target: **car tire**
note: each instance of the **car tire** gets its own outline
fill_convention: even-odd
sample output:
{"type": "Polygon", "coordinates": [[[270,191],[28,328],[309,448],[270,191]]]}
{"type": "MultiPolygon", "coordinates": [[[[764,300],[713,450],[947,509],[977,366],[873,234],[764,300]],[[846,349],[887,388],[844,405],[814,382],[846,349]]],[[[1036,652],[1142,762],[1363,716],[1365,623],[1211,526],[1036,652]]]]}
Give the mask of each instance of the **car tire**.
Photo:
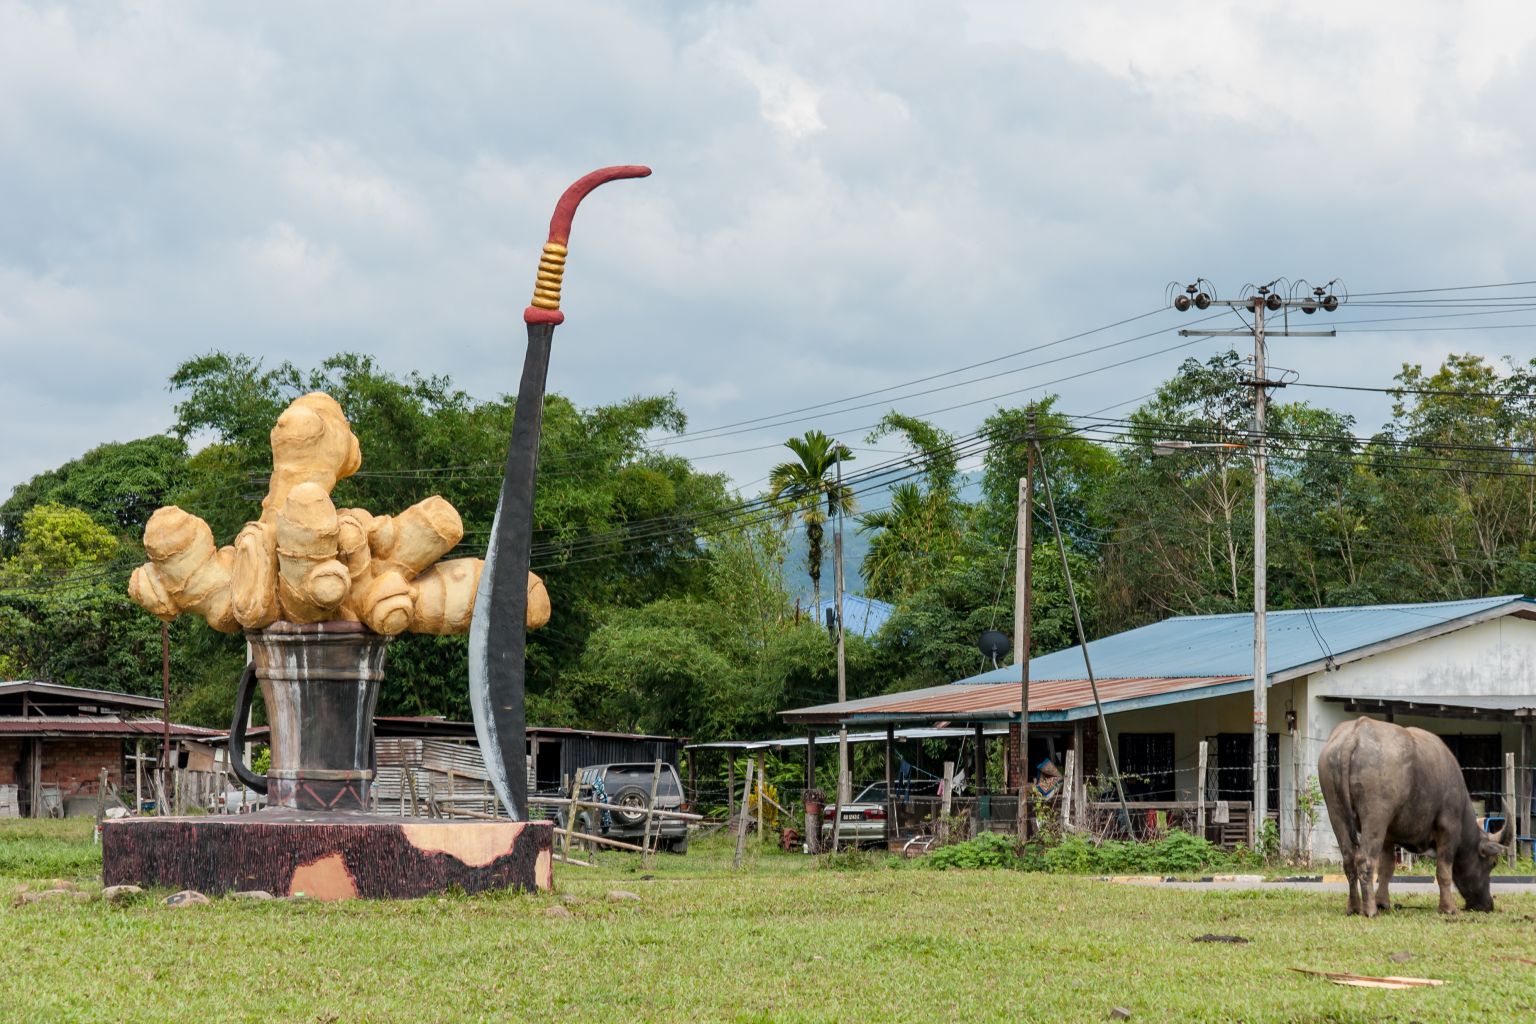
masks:
{"type": "Polygon", "coordinates": [[[681,855],[687,853],[689,841],[687,837],[668,840],[667,849],[670,853],[681,855]]]}
{"type": "Polygon", "coordinates": [[[649,795],[647,791],[637,786],[627,786],[622,788],[612,797],[610,802],[625,809],[612,811],[614,818],[628,826],[638,825],[644,821],[649,804],[649,795]]]}

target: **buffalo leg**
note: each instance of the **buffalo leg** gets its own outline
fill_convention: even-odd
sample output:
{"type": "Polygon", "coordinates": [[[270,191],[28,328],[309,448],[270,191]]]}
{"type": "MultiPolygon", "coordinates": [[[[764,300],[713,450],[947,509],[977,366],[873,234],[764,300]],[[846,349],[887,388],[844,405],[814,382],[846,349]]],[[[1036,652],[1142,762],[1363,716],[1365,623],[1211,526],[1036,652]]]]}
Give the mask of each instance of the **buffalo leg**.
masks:
{"type": "Polygon", "coordinates": [[[1447,914],[1456,914],[1458,910],[1455,901],[1452,872],[1452,860],[1445,852],[1452,848],[1444,843],[1436,842],[1436,879],[1439,891],[1439,912],[1447,914]]]}
{"type": "Polygon", "coordinates": [[[1361,908],[1360,912],[1367,918],[1374,918],[1377,914],[1375,883],[1376,865],[1381,856],[1383,844],[1380,840],[1362,835],[1355,853],[1355,860],[1360,892],[1361,908]]]}
{"type": "MultiPolygon", "coordinates": [[[[1327,813],[1339,846],[1340,857],[1343,871],[1349,883],[1349,894],[1348,913],[1352,915],[1361,912],[1361,901],[1358,883],[1358,873],[1355,859],[1358,846],[1355,824],[1336,799],[1330,798],[1326,802],[1327,813]]],[[[1325,790],[1332,786],[1332,773],[1325,770],[1327,766],[1320,763],[1320,774],[1328,776],[1330,781],[1325,790]]]]}
{"type": "MultiPolygon", "coordinates": [[[[1341,864],[1349,886],[1348,913],[1354,915],[1362,912],[1362,902],[1359,881],[1360,875],[1357,861],[1358,843],[1350,841],[1349,834],[1339,821],[1335,821],[1335,831],[1340,847],[1341,864]]],[[[1334,806],[1329,805],[1330,817],[1334,816],[1334,806]]]]}
{"type": "Polygon", "coordinates": [[[1362,902],[1360,898],[1359,875],[1358,869],[1352,855],[1344,857],[1343,866],[1349,887],[1348,914],[1355,915],[1362,913],[1362,902]]]}
{"type": "Polygon", "coordinates": [[[1347,845],[1341,843],[1341,863],[1349,886],[1348,914],[1353,915],[1362,913],[1362,905],[1360,883],[1360,873],[1357,857],[1358,846],[1347,845]]]}
{"type": "Polygon", "coordinates": [[[1378,880],[1375,895],[1376,910],[1381,913],[1390,912],[1389,886],[1395,870],[1395,846],[1391,843],[1384,843],[1377,865],[1378,880]]]}

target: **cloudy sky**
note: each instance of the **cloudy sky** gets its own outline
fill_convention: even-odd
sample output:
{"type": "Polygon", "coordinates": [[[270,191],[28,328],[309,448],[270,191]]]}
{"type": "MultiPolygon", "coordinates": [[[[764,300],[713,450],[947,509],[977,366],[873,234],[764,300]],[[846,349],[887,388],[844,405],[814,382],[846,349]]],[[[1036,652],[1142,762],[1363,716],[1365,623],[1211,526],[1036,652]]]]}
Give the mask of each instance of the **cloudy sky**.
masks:
{"type": "MultiPolygon", "coordinates": [[[[584,204],[575,228],[550,386],[584,404],[675,390],[697,430],[757,421],[676,446],[751,489],[779,454],[762,448],[816,425],[856,443],[887,407],[928,414],[962,433],[993,408],[1055,390],[1066,412],[1125,411],[1185,358],[1225,346],[1161,332],[1192,319],[1165,312],[1031,354],[997,358],[1157,309],[1169,280],[1205,275],[1228,295],[1250,280],[1342,278],[1355,293],[1536,279],[1536,135],[1528,105],[1536,90],[1536,13],[1526,4],[1290,2],[1283,5],[971,2],[620,2],[40,3],[0,0],[0,492],[97,444],[162,431],[173,419],[165,379],[179,361],[217,348],[308,365],[337,350],[370,351],[388,370],[445,373],[484,398],[515,388],[523,350],[522,311],[553,201],[570,180],[599,165],[646,162],[654,177],[607,186],[584,204]],[[985,368],[818,409],[811,419],[776,416],[993,359],[985,368]]],[[[1362,325],[1336,340],[1275,339],[1271,359],[1313,382],[1386,385],[1402,361],[1435,363],[1451,350],[1534,357],[1536,315],[1502,309],[1485,316],[1362,325]]],[[[1387,403],[1367,393],[1290,391],[1381,424],[1387,403]]],[[[1340,323],[1415,313],[1360,305],[1334,316],[1340,323]]]]}

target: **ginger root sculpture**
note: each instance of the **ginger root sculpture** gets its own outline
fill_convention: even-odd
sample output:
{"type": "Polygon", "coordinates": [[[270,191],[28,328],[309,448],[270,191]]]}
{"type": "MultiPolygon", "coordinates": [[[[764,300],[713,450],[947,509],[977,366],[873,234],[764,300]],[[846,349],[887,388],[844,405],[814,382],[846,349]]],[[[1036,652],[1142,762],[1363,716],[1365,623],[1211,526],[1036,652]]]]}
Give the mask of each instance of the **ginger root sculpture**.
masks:
{"type": "MultiPolygon", "coordinates": [[[[206,522],[172,505],[157,510],[146,525],[144,543],[150,560],[132,573],[128,591],[134,601],[166,622],[184,611],[202,615],[213,628],[226,632],[262,629],[279,620],[300,623],[353,620],[384,636],[409,631],[445,635],[468,631],[483,562],[476,558],[437,561],[462,540],[464,528],[457,510],[440,496],[432,496],[393,516],[335,507],[329,495],[335,484],[361,468],[360,446],[338,403],[318,391],[292,401],[272,429],[273,471],[260,519],[246,524],[230,546],[218,548],[206,522]]],[[[536,629],[548,622],[551,607],[541,579],[529,573],[527,628],[536,629]]]]}

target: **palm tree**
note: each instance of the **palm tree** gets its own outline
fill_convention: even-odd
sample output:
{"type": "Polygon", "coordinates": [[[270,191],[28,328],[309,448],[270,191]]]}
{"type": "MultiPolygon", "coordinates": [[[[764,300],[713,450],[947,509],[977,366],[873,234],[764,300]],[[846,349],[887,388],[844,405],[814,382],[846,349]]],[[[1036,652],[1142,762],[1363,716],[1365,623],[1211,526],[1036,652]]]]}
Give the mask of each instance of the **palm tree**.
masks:
{"type": "Polygon", "coordinates": [[[855,504],[851,488],[836,483],[835,472],[838,462],[853,461],[854,456],[848,447],[829,438],[820,431],[810,430],[802,438],[792,438],[784,443],[798,459],[778,464],[770,472],[770,500],[778,506],[781,518],[786,526],[797,517],[804,523],[808,544],[807,567],[813,586],[815,605],[819,607],[823,524],[828,518],[839,513],[852,513],[855,504]]]}
{"type": "Polygon", "coordinates": [[[866,594],[880,600],[895,602],[917,588],[924,576],[924,565],[932,553],[931,542],[935,536],[934,503],[914,481],[895,484],[890,491],[891,502],[888,508],[873,510],[860,517],[858,532],[874,534],[860,569],[866,584],[866,594]]]}

